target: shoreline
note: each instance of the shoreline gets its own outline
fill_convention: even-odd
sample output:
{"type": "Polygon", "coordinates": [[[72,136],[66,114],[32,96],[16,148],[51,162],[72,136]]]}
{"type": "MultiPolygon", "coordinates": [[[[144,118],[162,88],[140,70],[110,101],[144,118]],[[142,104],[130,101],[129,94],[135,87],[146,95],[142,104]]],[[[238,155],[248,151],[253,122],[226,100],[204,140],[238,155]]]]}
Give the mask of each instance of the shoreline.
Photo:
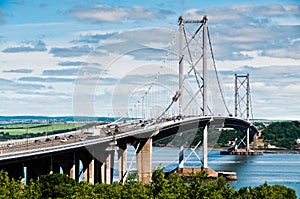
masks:
{"type": "Polygon", "coordinates": [[[296,149],[270,149],[272,150],[268,149],[264,149],[260,151],[263,151],[265,153],[272,153],[277,154],[275,153],[280,154],[300,154],[300,150],[296,149]]]}
{"type": "MultiPolygon", "coordinates": [[[[251,150],[258,151],[262,151],[264,153],[282,154],[300,154],[300,149],[253,149],[251,150]]],[[[214,148],[209,148],[208,150],[225,151],[229,148],[223,147],[212,147],[214,148]]],[[[175,146],[153,146],[156,147],[161,148],[165,147],[172,148],[179,148],[175,146]]],[[[184,147],[186,149],[191,148],[193,147],[184,147]]],[[[200,148],[199,148],[200,150],[202,149],[200,148]]]]}
{"type": "MultiPolygon", "coordinates": [[[[262,151],[264,153],[282,154],[300,154],[300,149],[252,149],[250,150],[257,151],[262,151]]],[[[225,151],[229,148],[214,148],[211,150],[218,150],[222,151],[223,150],[225,151]]]]}

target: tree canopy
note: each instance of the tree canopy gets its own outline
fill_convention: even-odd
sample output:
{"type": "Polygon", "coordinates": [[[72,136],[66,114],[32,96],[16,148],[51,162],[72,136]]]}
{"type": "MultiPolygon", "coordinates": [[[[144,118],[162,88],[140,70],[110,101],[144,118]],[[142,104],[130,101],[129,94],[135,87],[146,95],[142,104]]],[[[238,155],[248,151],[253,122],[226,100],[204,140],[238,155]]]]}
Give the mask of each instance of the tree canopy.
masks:
{"type": "Polygon", "coordinates": [[[296,121],[285,121],[283,122],[275,122],[264,128],[262,135],[263,135],[263,139],[278,147],[281,147],[290,149],[294,147],[296,143],[296,139],[300,138],[300,122],[296,121]]]}
{"type": "Polygon", "coordinates": [[[39,180],[33,180],[25,186],[22,181],[9,178],[6,172],[0,171],[0,198],[36,199],[41,198],[46,198],[50,199],[59,198],[74,198],[79,199],[83,198],[88,199],[100,198],[109,199],[133,199],[137,198],[146,199],[164,199],[168,198],[177,199],[201,198],[230,199],[256,199],[260,198],[277,199],[283,198],[296,199],[296,194],[294,190],[281,185],[275,185],[271,186],[266,183],[257,187],[245,187],[238,190],[233,189],[222,177],[217,179],[210,179],[205,171],[192,174],[189,176],[182,177],[175,173],[165,175],[162,169],[158,169],[153,172],[151,184],[143,185],[136,180],[136,174],[129,175],[125,184],[113,183],[115,184],[100,184],[98,183],[94,185],[86,182],[77,182],[65,175],[61,174],[50,174],[41,176],[39,180]]]}

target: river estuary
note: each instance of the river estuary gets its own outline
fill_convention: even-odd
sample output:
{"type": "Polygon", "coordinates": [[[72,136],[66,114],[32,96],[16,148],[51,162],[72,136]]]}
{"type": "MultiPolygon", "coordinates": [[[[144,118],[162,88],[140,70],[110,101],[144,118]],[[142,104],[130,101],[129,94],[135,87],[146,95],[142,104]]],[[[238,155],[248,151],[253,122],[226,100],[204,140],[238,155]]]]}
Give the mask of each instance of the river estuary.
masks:
{"type": "MultiPolygon", "coordinates": [[[[271,185],[276,184],[281,184],[296,190],[297,196],[300,197],[300,154],[276,154],[266,153],[263,155],[251,156],[243,155],[220,155],[220,150],[210,150],[208,154],[208,166],[218,171],[232,171],[237,173],[238,180],[231,183],[234,188],[238,188],[248,186],[257,186],[266,182],[271,185]]],[[[178,163],[178,148],[162,147],[153,147],[153,167],[163,167],[167,170],[171,170],[177,167],[178,163]]],[[[200,167],[201,163],[193,153],[185,163],[185,167],[200,167]]],[[[134,153],[134,148],[128,148],[128,167],[132,159],[132,169],[135,170],[135,159],[131,157],[134,153]]],[[[191,151],[191,150],[185,150],[185,157],[187,157],[191,151]]],[[[196,150],[197,155],[201,155],[201,150],[196,150]]]]}

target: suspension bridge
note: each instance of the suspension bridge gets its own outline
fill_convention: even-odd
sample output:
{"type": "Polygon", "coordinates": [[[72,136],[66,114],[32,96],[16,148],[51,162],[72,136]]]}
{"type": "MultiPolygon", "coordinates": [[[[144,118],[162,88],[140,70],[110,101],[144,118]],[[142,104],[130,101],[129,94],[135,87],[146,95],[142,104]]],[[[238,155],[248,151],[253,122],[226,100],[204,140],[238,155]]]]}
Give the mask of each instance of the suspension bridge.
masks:
{"type": "MultiPolygon", "coordinates": [[[[237,147],[244,147],[246,153],[251,153],[250,144],[253,140],[254,135],[258,133],[257,129],[249,120],[250,101],[249,76],[238,85],[239,78],[245,77],[236,75],[235,92],[235,117],[231,113],[227,105],[217,68],[207,23],[207,19],[205,15],[202,20],[186,20],[179,16],[177,37],[178,41],[178,53],[174,53],[169,48],[163,61],[164,65],[173,54],[177,57],[178,74],[177,89],[160,83],[165,82],[166,76],[161,75],[164,69],[162,65],[154,76],[154,80],[150,83],[145,84],[126,98],[121,98],[128,103],[125,107],[118,103],[114,108],[123,113],[117,120],[111,123],[100,125],[87,130],[87,132],[92,132],[93,136],[83,140],[78,138],[86,135],[81,130],[67,133],[76,137],[73,141],[63,142],[57,141],[49,143],[43,142],[38,144],[32,143],[28,144],[28,140],[18,140],[14,142],[14,147],[7,148],[5,144],[1,144],[0,169],[7,170],[12,177],[38,178],[42,174],[62,172],[77,180],[83,175],[85,180],[92,183],[102,182],[107,183],[112,183],[113,170],[115,169],[114,160],[115,152],[118,156],[118,165],[119,181],[123,183],[130,169],[127,164],[127,145],[135,146],[135,156],[139,181],[146,183],[150,182],[152,170],[152,143],[176,135],[183,141],[183,133],[200,129],[203,135],[203,139],[199,141],[196,148],[202,143],[203,157],[198,157],[202,164],[202,168],[209,168],[207,155],[208,151],[208,145],[209,129],[233,128],[242,132],[244,136],[237,147]],[[245,94],[239,94],[243,88],[247,88],[245,94]],[[191,24],[195,28],[191,30],[186,27],[191,24]],[[149,109],[149,107],[159,107],[156,109],[149,109]],[[210,61],[212,67],[208,67],[210,61]],[[129,121],[128,118],[136,118],[129,121]],[[247,82],[246,87],[243,82],[247,82]]],[[[188,144],[180,141],[179,146],[178,168],[182,169],[186,160],[184,156],[184,148],[188,144]]],[[[85,83],[79,80],[77,86],[85,83]]]]}

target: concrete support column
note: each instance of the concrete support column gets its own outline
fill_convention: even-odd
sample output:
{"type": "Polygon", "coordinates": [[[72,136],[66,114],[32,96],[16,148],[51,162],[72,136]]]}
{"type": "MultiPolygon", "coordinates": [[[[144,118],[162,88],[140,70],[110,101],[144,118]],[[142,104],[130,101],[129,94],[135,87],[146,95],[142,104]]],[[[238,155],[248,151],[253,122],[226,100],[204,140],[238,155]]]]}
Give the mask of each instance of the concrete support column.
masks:
{"type": "Polygon", "coordinates": [[[100,168],[101,178],[101,183],[112,184],[113,180],[114,161],[114,152],[116,151],[109,151],[107,152],[106,153],[106,158],[104,162],[102,164],[100,168]]]}
{"type": "Polygon", "coordinates": [[[254,134],[253,139],[253,148],[251,149],[257,149],[258,147],[258,138],[257,134],[254,134]]]}
{"type": "Polygon", "coordinates": [[[88,182],[92,184],[94,184],[94,173],[95,169],[94,164],[95,166],[94,162],[95,162],[94,158],[93,158],[90,163],[88,167],[88,175],[89,173],[88,178],[88,182]]]}
{"type": "Polygon", "coordinates": [[[105,178],[106,180],[105,175],[106,177],[105,172],[105,168],[106,166],[104,161],[100,167],[100,173],[101,179],[101,183],[105,183],[106,182],[105,178]]]}
{"type": "Polygon", "coordinates": [[[143,184],[145,184],[150,183],[152,175],[152,138],[150,138],[148,139],[142,140],[141,144],[140,144],[136,154],[136,159],[138,176],[138,180],[143,184]]]}
{"type": "Polygon", "coordinates": [[[206,125],[203,131],[203,166],[204,168],[208,168],[208,154],[207,156],[208,152],[208,128],[207,130],[208,126],[209,125],[206,125]]]}
{"type": "Polygon", "coordinates": [[[183,139],[183,135],[184,134],[180,133],[179,144],[179,168],[183,168],[184,166],[184,160],[183,162],[184,158],[184,148],[183,139]]]}
{"type": "Polygon", "coordinates": [[[248,152],[250,149],[250,140],[249,142],[250,138],[250,127],[248,127],[247,130],[247,134],[246,138],[247,136],[247,141],[246,146],[247,144],[246,149],[248,152]]]}
{"type": "Polygon", "coordinates": [[[125,179],[125,177],[127,170],[127,145],[125,142],[121,144],[119,144],[118,157],[118,176],[119,182],[123,183],[125,179]]]}
{"type": "Polygon", "coordinates": [[[100,183],[101,181],[101,166],[102,164],[98,159],[94,159],[94,183],[100,183]]]}
{"type": "Polygon", "coordinates": [[[75,153],[73,153],[72,163],[73,161],[73,163],[70,169],[70,175],[69,173],[70,178],[74,179],[75,181],[76,177],[76,168],[75,170],[76,166],[76,160],[75,153]]]}
{"type": "Polygon", "coordinates": [[[75,172],[76,165],[74,164],[73,164],[70,170],[70,172],[69,177],[73,179],[77,178],[75,177],[76,175],[76,170],[75,172]]]}
{"type": "Polygon", "coordinates": [[[75,179],[76,179],[76,160],[75,153],[73,153],[73,155],[72,162],[73,162],[71,167],[70,170],[69,174],[70,178],[75,179]]]}
{"type": "Polygon", "coordinates": [[[89,163],[85,168],[83,174],[83,181],[88,182],[89,180],[89,165],[88,167],[89,163]]]}
{"type": "Polygon", "coordinates": [[[94,182],[94,161],[95,161],[93,157],[88,163],[88,164],[85,165],[84,175],[84,179],[85,181],[93,184],[94,182]]]}
{"type": "Polygon", "coordinates": [[[105,183],[110,184],[111,182],[111,176],[112,178],[111,173],[111,162],[112,164],[111,159],[111,153],[109,153],[106,159],[105,164],[105,183]]]}
{"type": "Polygon", "coordinates": [[[107,157],[105,162],[106,166],[105,172],[106,176],[106,183],[108,184],[112,184],[113,180],[114,163],[114,155],[115,151],[113,150],[114,151],[110,151],[107,157]]]}

